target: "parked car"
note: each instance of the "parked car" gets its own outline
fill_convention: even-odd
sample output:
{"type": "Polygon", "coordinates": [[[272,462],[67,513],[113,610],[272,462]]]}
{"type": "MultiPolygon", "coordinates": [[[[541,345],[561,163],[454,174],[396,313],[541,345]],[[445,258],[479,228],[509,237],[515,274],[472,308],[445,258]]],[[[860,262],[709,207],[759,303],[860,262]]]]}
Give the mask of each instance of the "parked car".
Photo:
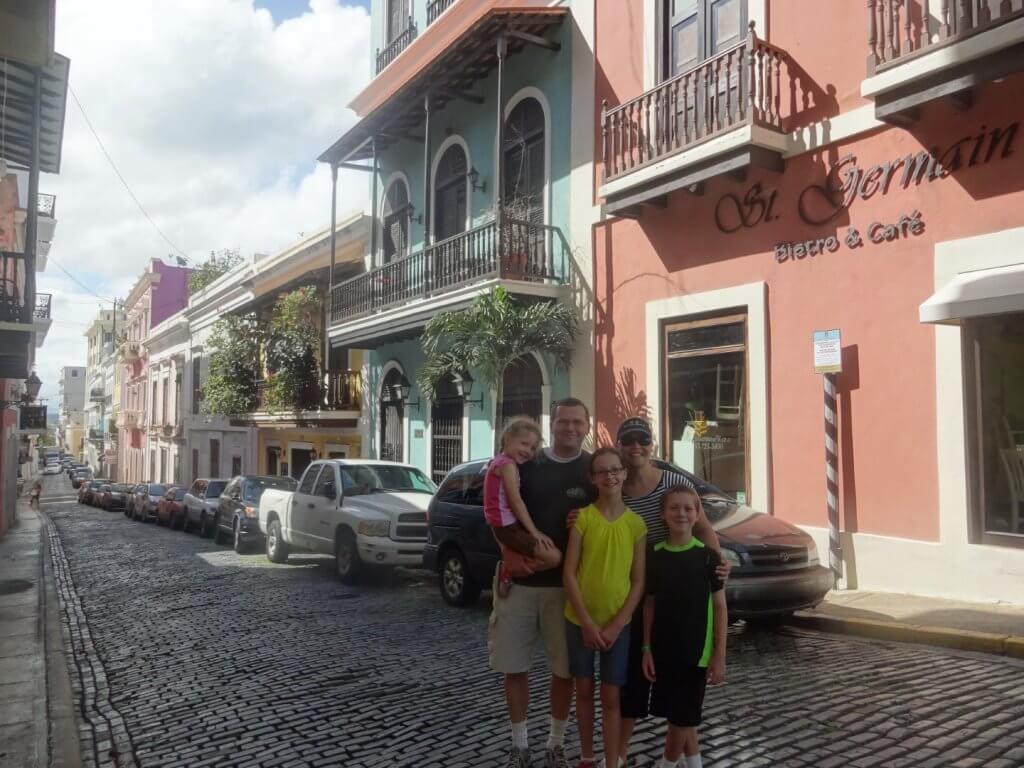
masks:
{"type": "Polygon", "coordinates": [[[223,543],[229,534],[236,553],[244,553],[251,545],[263,542],[263,536],[259,529],[258,512],[259,501],[264,491],[269,488],[294,492],[299,485],[293,478],[282,476],[244,475],[233,478],[219,498],[214,523],[214,536],[217,543],[223,543]]]}
{"type": "Polygon", "coordinates": [[[100,500],[100,507],[106,510],[124,509],[127,495],[131,492],[131,486],[123,484],[111,484],[108,490],[103,493],[100,500]]]}
{"type": "Polygon", "coordinates": [[[183,519],[183,502],[186,490],[183,486],[175,486],[168,489],[159,502],[157,513],[157,523],[173,528],[177,527],[183,519]]]}
{"type": "Polygon", "coordinates": [[[230,480],[223,478],[201,478],[194,481],[184,498],[184,515],[183,530],[187,532],[196,529],[201,537],[207,537],[215,533],[214,521],[217,510],[218,500],[230,480]]]}
{"type": "Polygon", "coordinates": [[[132,518],[144,522],[156,519],[159,502],[167,490],[167,485],[156,483],[145,483],[136,486],[133,495],[132,518]]]}
{"type": "Polygon", "coordinates": [[[75,489],[79,489],[83,482],[90,480],[92,477],[92,471],[87,468],[78,468],[73,474],[71,479],[73,488],[75,489]]]}
{"type": "Polygon", "coordinates": [[[97,506],[104,486],[109,486],[109,480],[103,479],[92,479],[82,484],[79,490],[78,502],[81,504],[92,506],[97,506]]]}
{"type": "Polygon", "coordinates": [[[334,555],[338,576],[345,583],[355,582],[365,565],[396,566],[420,566],[426,539],[426,508],[437,487],[416,467],[392,462],[334,459],[313,462],[305,471],[295,492],[268,488],[259,501],[259,529],[266,538],[266,555],[273,562],[286,562],[291,548],[334,555]]]}
{"type": "MultiPolygon", "coordinates": [[[[686,475],[700,494],[705,511],[719,538],[724,556],[733,567],[725,587],[730,619],[753,619],[782,616],[818,604],[833,585],[832,573],[820,564],[815,542],[806,532],[776,517],[759,512],[737,502],[715,486],[677,467],[658,460],[658,466],[686,475]]],[[[442,598],[451,605],[464,606],[474,603],[482,589],[489,586],[499,557],[497,545],[483,515],[483,485],[487,460],[478,460],[457,466],[448,474],[431,503],[428,515],[428,541],[424,551],[424,566],[438,574],[442,598]]]]}
{"type": "Polygon", "coordinates": [[[61,467],[59,463],[55,461],[52,461],[47,463],[42,473],[48,475],[54,474],[59,475],[61,471],[61,467]]]}

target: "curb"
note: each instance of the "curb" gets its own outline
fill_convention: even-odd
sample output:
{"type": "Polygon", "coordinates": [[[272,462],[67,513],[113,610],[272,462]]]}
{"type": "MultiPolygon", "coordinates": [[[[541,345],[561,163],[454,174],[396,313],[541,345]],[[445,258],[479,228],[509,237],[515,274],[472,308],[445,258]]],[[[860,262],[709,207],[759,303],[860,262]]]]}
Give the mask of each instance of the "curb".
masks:
{"type": "Polygon", "coordinates": [[[1000,634],[888,621],[830,616],[815,613],[798,611],[787,623],[804,628],[838,634],[845,634],[884,640],[924,644],[941,647],[1024,659],[1024,636],[1000,634]]]}

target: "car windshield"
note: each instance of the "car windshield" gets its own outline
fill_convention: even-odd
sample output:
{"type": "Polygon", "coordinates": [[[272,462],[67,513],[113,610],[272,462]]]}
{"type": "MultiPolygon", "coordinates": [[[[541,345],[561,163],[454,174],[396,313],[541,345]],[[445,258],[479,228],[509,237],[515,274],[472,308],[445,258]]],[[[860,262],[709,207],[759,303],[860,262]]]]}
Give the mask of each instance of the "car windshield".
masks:
{"type": "Polygon", "coordinates": [[[206,498],[216,498],[220,496],[226,486],[226,483],[222,481],[210,481],[206,490],[206,498]]]}
{"type": "Polygon", "coordinates": [[[260,477],[246,480],[243,487],[243,501],[254,503],[258,502],[265,489],[270,488],[293,491],[297,488],[297,484],[295,480],[289,477],[260,477]]]}
{"type": "Polygon", "coordinates": [[[387,465],[344,465],[340,467],[344,495],[354,496],[378,492],[411,492],[433,494],[437,488],[420,470],[408,467],[387,465]]]}
{"type": "Polygon", "coordinates": [[[112,491],[118,493],[127,493],[131,491],[131,486],[122,484],[119,484],[112,486],[112,491]]]}
{"type": "Polygon", "coordinates": [[[165,494],[167,489],[165,485],[153,484],[149,486],[148,491],[149,495],[154,496],[161,496],[165,494]]]}

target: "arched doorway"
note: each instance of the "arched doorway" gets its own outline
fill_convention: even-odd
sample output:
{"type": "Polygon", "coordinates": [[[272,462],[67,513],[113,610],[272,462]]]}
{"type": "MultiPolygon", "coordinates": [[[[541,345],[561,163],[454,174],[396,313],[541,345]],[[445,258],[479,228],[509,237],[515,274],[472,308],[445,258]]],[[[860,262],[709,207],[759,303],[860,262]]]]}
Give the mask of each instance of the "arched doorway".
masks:
{"type": "Polygon", "coordinates": [[[409,192],[405,180],[397,177],[390,185],[385,194],[382,209],[382,260],[385,265],[408,254],[409,202],[409,192]]]}
{"type": "Polygon", "coordinates": [[[438,163],[434,179],[434,240],[439,242],[465,231],[467,211],[467,182],[468,162],[465,150],[460,143],[453,143],[445,150],[438,163]]]}
{"type": "Polygon", "coordinates": [[[509,113],[505,126],[504,157],[505,171],[503,195],[505,213],[510,222],[506,235],[507,251],[504,255],[504,270],[519,279],[535,279],[548,274],[546,233],[542,226],[545,221],[545,197],[546,175],[545,148],[545,118],[543,108],[537,98],[527,97],[518,102],[509,113]]]}
{"type": "Polygon", "coordinates": [[[396,388],[403,376],[402,372],[397,368],[392,368],[385,376],[382,384],[380,396],[380,420],[379,459],[384,460],[402,462],[404,458],[404,405],[397,395],[396,388]]]}
{"type": "Polygon", "coordinates": [[[540,424],[544,408],[543,399],[543,376],[539,366],[533,355],[526,355],[513,363],[506,369],[503,378],[502,429],[511,418],[518,416],[528,416],[540,424]]]}
{"type": "Polygon", "coordinates": [[[463,461],[463,426],[464,400],[458,394],[452,375],[446,375],[438,385],[431,405],[431,473],[433,481],[440,485],[449,471],[463,461]]]}

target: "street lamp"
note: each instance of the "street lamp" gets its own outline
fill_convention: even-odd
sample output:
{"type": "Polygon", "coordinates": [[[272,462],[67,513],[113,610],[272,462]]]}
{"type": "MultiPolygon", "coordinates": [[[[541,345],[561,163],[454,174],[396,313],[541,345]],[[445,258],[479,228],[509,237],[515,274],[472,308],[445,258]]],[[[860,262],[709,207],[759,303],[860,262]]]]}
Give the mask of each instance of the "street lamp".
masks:
{"type": "Polygon", "coordinates": [[[408,402],[411,391],[411,384],[404,374],[399,374],[398,378],[390,387],[391,400],[401,402],[404,406],[413,407],[418,411],[420,405],[419,400],[413,403],[408,402]]]}
{"type": "Polygon", "coordinates": [[[35,400],[39,393],[42,382],[33,370],[25,381],[26,393],[29,401],[35,400]]]}
{"type": "Polygon", "coordinates": [[[474,401],[469,399],[472,392],[474,382],[473,378],[468,370],[464,370],[454,377],[454,385],[459,396],[468,404],[478,405],[483,410],[483,393],[481,392],[479,399],[474,401]]]}

